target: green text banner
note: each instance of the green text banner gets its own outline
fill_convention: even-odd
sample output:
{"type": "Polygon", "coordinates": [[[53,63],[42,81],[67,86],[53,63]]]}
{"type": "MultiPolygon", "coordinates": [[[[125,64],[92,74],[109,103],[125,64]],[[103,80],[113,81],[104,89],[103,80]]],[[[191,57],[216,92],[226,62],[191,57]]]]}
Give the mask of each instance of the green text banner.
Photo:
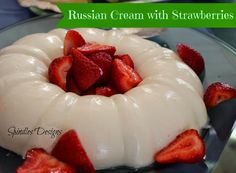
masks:
{"type": "Polygon", "coordinates": [[[95,27],[106,28],[117,27],[115,28],[124,27],[137,27],[142,28],[149,27],[147,28],[164,27],[174,27],[172,28],[180,27],[203,28],[209,27],[210,28],[236,28],[236,3],[110,3],[112,4],[104,3],[57,3],[63,14],[63,19],[58,23],[58,27],[70,28],[79,27],[95,27]]]}

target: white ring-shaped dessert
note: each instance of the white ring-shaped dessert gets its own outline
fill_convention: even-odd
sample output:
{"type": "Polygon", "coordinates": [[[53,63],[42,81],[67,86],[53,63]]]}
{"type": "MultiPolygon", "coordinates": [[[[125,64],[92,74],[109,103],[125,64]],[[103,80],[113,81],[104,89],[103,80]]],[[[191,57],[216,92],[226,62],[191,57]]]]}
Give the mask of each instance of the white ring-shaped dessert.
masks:
{"type": "Polygon", "coordinates": [[[129,54],[133,59],[136,69],[144,80],[138,86],[123,94],[119,94],[109,97],[93,95],[87,96],[79,96],[73,93],[67,93],[55,85],[48,82],[47,75],[48,66],[53,59],[63,55],[63,41],[67,30],[61,29],[56,29],[46,33],[29,35],[17,41],[12,45],[0,50],[0,115],[1,119],[0,130],[0,145],[19,154],[24,155],[27,150],[33,147],[41,147],[50,152],[58,137],[55,131],[72,129],[76,130],[89,157],[96,168],[100,169],[123,165],[131,166],[136,168],[146,166],[152,163],[154,154],[168,144],[180,133],[189,128],[199,129],[207,122],[207,113],[202,98],[203,90],[201,82],[194,72],[180,60],[178,56],[172,51],[161,47],[156,43],[131,35],[125,35],[117,31],[107,31],[96,29],[77,29],[88,42],[94,41],[103,44],[111,45],[117,47],[117,54],[129,54]],[[21,133],[13,136],[13,131],[21,133]]]}

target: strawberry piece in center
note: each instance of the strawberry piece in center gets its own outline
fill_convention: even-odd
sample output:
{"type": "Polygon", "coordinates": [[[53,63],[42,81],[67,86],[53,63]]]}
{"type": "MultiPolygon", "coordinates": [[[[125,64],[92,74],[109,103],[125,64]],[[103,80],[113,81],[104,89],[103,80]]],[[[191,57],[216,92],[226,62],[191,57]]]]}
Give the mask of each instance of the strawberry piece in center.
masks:
{"type": "Polygon", "coordinates": [[[83,55],[80,51],[76,49],[72,49],[72,53],[74,58],[74,61],[72,66],[72,70],[73,76],[77,85],[81,91],[84,91],[91,87],[92,85],[96,83],[96,82],[103,74],[103,73],[102,69],[91,60],[83,55]]]}
{"type": "Polygon", "coordinates": [[[119,59],[114,59],[113,62],[112,76],[112,80],[114,84],[116,87],[116,89],[122,93],[123,93],[136,86],[142,81],[142,79],[138,73],[132,68],[124,63],[119,59]]]}
{"type": "Polygon", "coordinates": [[[60,57],[53,60],[49,67],[48,71],[49,81],[54,84],[59,86],[60,87],[64,90],[66,91],[66,82],[67,74],[70,69],[72,65],[73,60],[72,57],[68,56],[62,56],[64,57],[60,57]]]}

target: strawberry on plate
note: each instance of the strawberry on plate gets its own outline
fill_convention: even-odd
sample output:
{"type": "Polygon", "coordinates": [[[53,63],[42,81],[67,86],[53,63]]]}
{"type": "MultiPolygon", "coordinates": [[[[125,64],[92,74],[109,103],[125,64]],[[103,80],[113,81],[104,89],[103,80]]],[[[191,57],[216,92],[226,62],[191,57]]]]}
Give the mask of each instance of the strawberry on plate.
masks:
{"type": "Polygon", "coordinates": [[[78,47],[78,49],[82,54],[87,55],[99,52],[105,52],[111,55],[112,56],[113,56],[116,50],[116,48],[114,46],[104,45],[96,43],[86,43],[84,46],[78,47]]]}
{"type": "Polygon", "coordinates": [[[85,91],[98,81],[103,74],[103,72],[101,68],[91,60],[83,55],[78,49],[72,49],[72,53],[74,60],[73,59],[72,72],[73,78],[74,78],[76,83],[80,90],[81,91],[85,91]]]}
{"type": "Polygon", "coordinates": [[[119,92],[123,93],[136,86],[142,81],[142,79],[138,73],[132,68],[124,63],[124,62],[119,59],[115,59],[113,60],[112,73],[112,80],[114,85],[119,92]]]}
{"type": "Polygon", "coordinates": [[[207,108],[210,108],[215,106],[221,102],[234,98],[236,98],[236,89],[227,84],[219,82],[215,82],[217,83],[214,83],[209,86],[208,87],[204,95],[204,101],[207,108]]]}
{"type": "Polygon", "coordinates": [[[48,72],[49,81],[54,84],[59,86],[60,87],[64,90],[66,91],[66,82],[67,74],[71,67],[72,66],[73,58],[69,56],[62,56],[64,57],[60,57],[53,60],[49,67],[48,72]]]}
{"type": "Polygon", "coordinates": [[[104,52],[99,52],[97,53],[91,54],[91,55],[87,57],[94,62],[96,64],[102,69],[103,73],[102,77],[99,79],[98,83],[103,84],[107,82],[110,78],[112,66],[112,58],[108,53],[104,52]]]}
{"type": "Polygon", "coordinates": [[[77,134],[74,130],[69,130],[61,136],[59,140],[56,144],[52,151],[52,155],[58,159],[77,168],[78,171],[82,173],[95,173],[95,169],[87,155],[87,154],[82,145],[77,134]]]}
{"type": "Polygon", "coordinates": [[[127,54],[122,54],[124,55],[116,55],[113,57],[121,60],[122,60],[125,64],[131,66],[129,67],[134,68],[134,63],[131,57],[127,54]]]}
{"type": "Polygon", "coordinates": [[[193,69],[198,76],[202,73],[205,67],[204,59],[203,58],[201,54],[194,49],[189,46],[185,44],[179,44],[175,47],[177,48],[177,52],[180,57],[187,65],[193,69]]]}
{"type": "Polygon", "coordinates": [[[96,95],[100,95],[109,97],[113,95],[117,94],[117,91],[111,87],[97,87],[95,91],[96,91],[96,95]]]}
{"type": "Polygon", "coordinates": [[[71,53],[71,49],[74,48],[76,48],[84,45],[85,44],[85,40],[84,39],[80,34],[80,33],[74,30],[69,30],[66,34],[64,41],[64,55],[69,55],[71,53]]]}
{"type": "Polygon", "coordinates": [[[178,163],[176,162],[183,163],[196,163],[202,160],[205,154],[205,145],[202,139],[198,133],[197,130],[191,129],[190,129],[177,136],[178,137],[165,148],[163,149],[155,155],[155,161],[159,163],[167,164],[172,163],[178,163]]]}
{"type": "Polygon", "coordinates": [[[33,150],[29,150],[26,155],[26,159],[24,163],[17,169],[16,173],[76,173],[76,170],[72,167],[58,160],[52,156],[50,155],[42,149],[31,149],[33,150]]]}

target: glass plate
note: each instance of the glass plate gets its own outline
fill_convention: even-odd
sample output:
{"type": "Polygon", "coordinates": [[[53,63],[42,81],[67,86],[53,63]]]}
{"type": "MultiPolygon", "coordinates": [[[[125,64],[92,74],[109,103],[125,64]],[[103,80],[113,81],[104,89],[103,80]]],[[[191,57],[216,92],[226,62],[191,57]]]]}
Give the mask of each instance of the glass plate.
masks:
{"type": "MultiPolygon", "coordinates": [[[[175,50],[175,45],[180,42],[187,43],[202,53],[205,60],[206,69],[205,76],[203,81],[204,87],[213,82],[218,81],[226,82],[235,87],[236,87],[236,51],[231,47],[222,41],[213,36],[204,34],[192,29],[172,29],[170,28],[163,32],[160,36],[156,36],[148,38],[159,43],[167,44],[171,49],[175,50]]],[[[229,125],[228,130],[219,128],[224,137],[220,139],[217,135],[216,131],[211,128],[210,126],[203,129],[204,139],[206,143],[206,156],[205,160],[197,164],[175,164],[162,166],[154,165],[144,169],[136,170],[125,168],[114,169],[99,171],[105,173],[126,173],[130,172],[149,173],[205,173],[212,172],[213,168],[217,165],[217,162],[227,142],[232,131],[232,117],[230,117],[228,122],[224,123],[229,125]]],[[[11,44],[18,39],[29,34],[48,31],[55,28],[59,18],[58,14],[53,16],[39,17],[12,26],[0,31],[0,49],[11,44]]],[[[9,151],[0,148],[0,173],[15,173],[16,167],[22,163],[22,158],[9,151]]],[[[220,117],[213,122],[221,122],[222,118],[220,115],[222,112],[218,110],[210,114],[219,114],[219,116],[214,115],[213,117],[220,117]]],[[[234,102],[221,104],[221,106],[232,104],[236,105],[236,99],[234,102]]],[[[224,120],[228,118],[223,117],[224,120]]]]}

